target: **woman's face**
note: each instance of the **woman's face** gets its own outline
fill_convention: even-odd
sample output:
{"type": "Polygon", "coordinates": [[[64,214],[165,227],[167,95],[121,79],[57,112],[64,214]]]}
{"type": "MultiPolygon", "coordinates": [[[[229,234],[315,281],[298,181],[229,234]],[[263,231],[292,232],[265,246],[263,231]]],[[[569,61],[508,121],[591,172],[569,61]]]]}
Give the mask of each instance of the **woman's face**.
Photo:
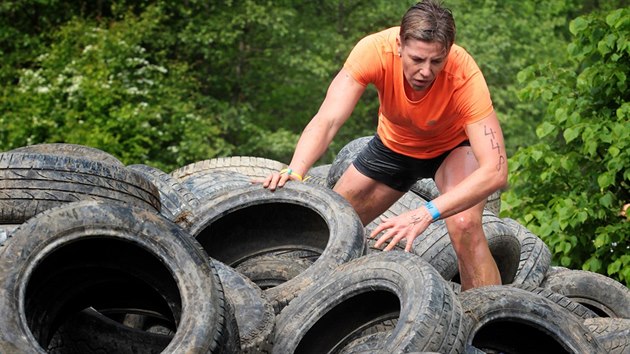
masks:
{"type": "Polygon", "coordinates": [[[448,56],[448,52],[443,45],[437,42],[427,42],[418,40],[410,39],[401,44],[400,37],[397,40],[399,52],[402,62],[402,67],[404,76],[409,85],[416,91],[422,91],[428,89],[435,80],[437,76],[444,68],[448,56]]]}

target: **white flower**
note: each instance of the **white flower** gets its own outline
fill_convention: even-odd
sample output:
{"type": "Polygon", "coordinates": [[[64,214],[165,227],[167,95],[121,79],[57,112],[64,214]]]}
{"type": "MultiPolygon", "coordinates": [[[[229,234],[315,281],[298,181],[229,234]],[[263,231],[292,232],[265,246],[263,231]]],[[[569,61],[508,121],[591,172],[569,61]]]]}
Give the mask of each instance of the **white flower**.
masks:
{"type": "Polygon", "coordinates": [[[73,93],[79,90],[82,82],[83,81],[83,77],[81,76],[73,76],[71,80],[71,85],[64,91],[68,93],[73,93]]]}
{"type": "Polygon", "coordinates": [[[157,71],[163,74],[164,74],[168,73],[168,69],[162,66],[154,65],[156,66],[153,66],[157,71]]]}
{"type": "Polygon", "coordinates": [[[45,94],[43,93],[48,93],[50,90],[51,89],[47,86],[39,86],[35,88],[35,92],[45,94]]]}

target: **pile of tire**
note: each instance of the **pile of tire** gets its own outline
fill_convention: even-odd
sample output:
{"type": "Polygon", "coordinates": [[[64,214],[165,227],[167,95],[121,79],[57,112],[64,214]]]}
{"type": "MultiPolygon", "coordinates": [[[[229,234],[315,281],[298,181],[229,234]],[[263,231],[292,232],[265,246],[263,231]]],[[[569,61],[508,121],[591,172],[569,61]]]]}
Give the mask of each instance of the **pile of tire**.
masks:
{"type": "MultiPolygon", "coordinates": [[[[630,289],[610,278],[597,273],[551,266],[551,253],[543,241],[515,220],[498,216],[500,194],[490,195],[482,223],[504,285],[461,291],[455,254],[443,221],[435,222],[413,242],[413,252],[381,252],[367,236],[380,223],[380,218],[364,227],[349,204],[330,189],[368,138],[360,138],[345,145],[333,163],[312,168],[304,183],[292,182],[273,192],[251,182],[287,165],[267,158],[236,156],[199,161],[167,173],[149,165],[126,165],[104,151],[73,144],[38,144],[0,153],[0,353],[508,353],[630,353],[630,289]]],[[[389,217],[415,208],[440,194],[431,180],[421,180],[382,216],[389,217]]]]}

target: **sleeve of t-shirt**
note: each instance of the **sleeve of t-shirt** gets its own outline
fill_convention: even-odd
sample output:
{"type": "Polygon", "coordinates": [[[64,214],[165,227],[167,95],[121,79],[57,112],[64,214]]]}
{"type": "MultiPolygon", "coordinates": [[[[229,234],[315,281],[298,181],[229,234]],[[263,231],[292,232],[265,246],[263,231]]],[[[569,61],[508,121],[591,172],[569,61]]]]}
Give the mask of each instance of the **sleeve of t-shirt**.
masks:
{"type": "Polygon", "coordinates": [[[353,77],[358,82],[364,86],[377,81],[382,74],[383,69],[382,56],[379,50],[378,34],[373,34],[365,37],[358,42],[352,50],[347,59],[344,65],[344,67],[353,77]]]}
{"type": "Polygon", "coordinates": [[[493,112],[493,105],[488,87],[482,72],[472,58],[469,55],[465,63],[468,74],[463,83],[456,91],[453,97],[457,103],[457,109],[460,115],[466,124],[470,124],[485,118],[493,112]]]}

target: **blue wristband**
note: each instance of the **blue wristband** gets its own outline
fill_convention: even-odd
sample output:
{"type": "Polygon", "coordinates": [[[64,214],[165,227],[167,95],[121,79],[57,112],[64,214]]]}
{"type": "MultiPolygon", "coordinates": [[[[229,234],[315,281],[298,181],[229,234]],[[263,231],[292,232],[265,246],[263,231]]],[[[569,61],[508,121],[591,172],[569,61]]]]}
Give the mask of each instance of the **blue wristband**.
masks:
{"type": "Polygon", "coordinates": [[[431,202],[433,201],[429,201],[424,205],[432,216],[433,221],[435,221],[439,219],[441,214],[440,213],[436,206],[431,202]]]}

